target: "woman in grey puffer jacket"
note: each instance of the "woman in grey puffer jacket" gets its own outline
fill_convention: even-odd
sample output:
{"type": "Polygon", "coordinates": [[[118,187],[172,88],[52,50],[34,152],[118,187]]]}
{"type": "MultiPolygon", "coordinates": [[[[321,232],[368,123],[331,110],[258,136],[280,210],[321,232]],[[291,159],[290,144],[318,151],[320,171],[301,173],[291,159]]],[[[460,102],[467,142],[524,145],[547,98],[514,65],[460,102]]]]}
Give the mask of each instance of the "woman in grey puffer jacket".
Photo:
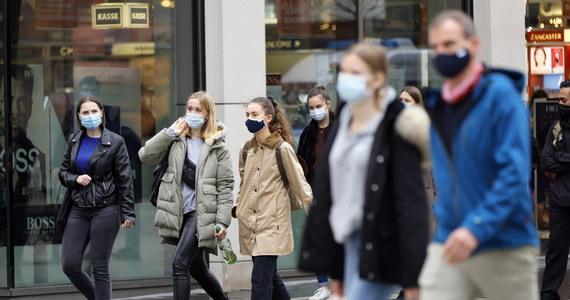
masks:
{"type": "Polygon", "coordinates": [[[215,300],[227,298],[218,281],[209,270],[202,256],[202,250],[217,254],[215,238],[225,239],[226,229],[231,223],[231,209],[233,205],[233,192],[234,181],[231,161],[225,143],[225,126],[216,120],[215,107],[211,97],[207,92],[199,91],[190,96],[186,105],[186,117],[177,120],[168,128],[163,130],[146,142],[144,147],[139,150],[139,156],[143,164],[151,166],[157,165],[168,155],[168,167],[162,178],[157,199],[157,210],[154,222],[164,243],[175,244],[176,248],[173,260],[173,283],[174,299],[188,299],[190,295],[190,275],[195,278],[209,295],[215,300]],[[217,224],[223,229],[217,234],[214,229],[217,224]]]}

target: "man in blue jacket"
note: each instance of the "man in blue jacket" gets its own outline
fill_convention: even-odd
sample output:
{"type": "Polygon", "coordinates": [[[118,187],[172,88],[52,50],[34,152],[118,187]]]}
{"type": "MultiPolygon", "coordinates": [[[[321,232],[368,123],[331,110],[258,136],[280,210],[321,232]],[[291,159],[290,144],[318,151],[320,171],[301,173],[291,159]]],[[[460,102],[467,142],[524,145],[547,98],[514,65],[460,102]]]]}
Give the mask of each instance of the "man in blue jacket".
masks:
{"type": "Polygon", "coordinates": [[[442,89],[428,91],[426,95],[426,107],[432,121],[430,143],[432,154],[435,182],[440,195],[434,206],[434,214],[437,220],[436,232],[420,277],[421,299],[434,300],[451,299],[455,300],[474,299],[482,293],[493,299],[538,299],[537,270],[538,239],[533,219],[531,194],[528,185],[530,177],[530,136],[527,111],[520,96],[524,82],[522,74],[512,71],[489,69],[476,59],[480,46],[480,40],[475,36],[472,18],[460,11],[444,11],[434,19],[429,28],[429,43],[434,52],[433,65],[445,78],[442,89]]]}
{"type": "Polygon", "coordinates": [[[570,137],[570,79],[560,83],[558,95],[559,102],[558,107],[559,120],[554,123],[548,132],[542,153],[541,162],[542,170],[555,174],[552,188],[553,196],[550,200],[550,220],[549,227],[550,233],[546,257],[546,263],[542,279],[541,300],[560,300],[558,292],[566,273],[570,243],[570,137]]]}

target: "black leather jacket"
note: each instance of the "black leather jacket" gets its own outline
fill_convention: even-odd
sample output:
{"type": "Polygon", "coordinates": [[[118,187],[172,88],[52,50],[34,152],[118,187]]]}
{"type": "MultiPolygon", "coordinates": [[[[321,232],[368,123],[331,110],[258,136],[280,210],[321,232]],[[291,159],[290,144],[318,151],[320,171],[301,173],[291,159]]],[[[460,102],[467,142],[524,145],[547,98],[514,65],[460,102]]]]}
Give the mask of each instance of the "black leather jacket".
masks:
{"type": "Polygon", "coordinates": [[[80,207],[102,207],[119,203],[121,207],[121,223],[127,220],[135,221],[134,202],[134,192],[131,174],[131,170],[128,153],[123,138],[105,128],[102,133],[100,142],[95,149],[89,161],[87,174],[93,179],[88,186],[82,186],[76,183],[76,178],[84,173],[77,166],[75,162],[81,139],[85,132],[81,131],[72,134],[68,141],[61,168],[59,172],[59,179],[63,186],[67,187],[70,191],[71,200],[80,207]]]}

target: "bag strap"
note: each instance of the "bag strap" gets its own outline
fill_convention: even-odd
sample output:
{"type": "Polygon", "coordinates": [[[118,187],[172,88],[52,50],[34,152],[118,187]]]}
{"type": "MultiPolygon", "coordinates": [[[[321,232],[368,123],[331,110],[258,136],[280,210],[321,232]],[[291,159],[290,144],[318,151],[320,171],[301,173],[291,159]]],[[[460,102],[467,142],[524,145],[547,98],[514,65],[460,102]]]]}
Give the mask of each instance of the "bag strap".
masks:
{"type": "Polygon", "coordinates": [[[275,152],[277,161],[277,165],[279,170],[280,175],[285,187],[287,188],[289,187],[289,183],[286,172],[284,166],[280,149],[280,147],[284,141],[285,140],[280,140],[277,144],[275,148],[275,152]]]}
{"type": "Polygon", "coordinates": [[[248,153],[251,140],[248,140],[244,145],[242,151],[242,159],[244,164],[244,166],[246,161],[248,153]]]}

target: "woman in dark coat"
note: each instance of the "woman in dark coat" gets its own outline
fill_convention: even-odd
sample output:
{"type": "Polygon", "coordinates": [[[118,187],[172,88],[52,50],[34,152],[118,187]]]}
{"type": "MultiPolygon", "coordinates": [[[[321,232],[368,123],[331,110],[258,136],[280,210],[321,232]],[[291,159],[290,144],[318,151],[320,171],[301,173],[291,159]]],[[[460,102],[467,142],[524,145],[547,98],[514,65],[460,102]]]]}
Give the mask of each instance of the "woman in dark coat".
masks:
{"type": "Polygon", "coordinates": [[[317,168],[313,204],[306,225],[299,265],[304,270],[327,274],[332,277],[331,287],[333,294],[342,296],[346,294],[347,299],[386,299],[401,286],[405,291],[406,299],[417,300],[419,296],[418,278],[426,253],[428,238],[428,208],[420,163],[427,158],[428,117],[420,108],[404,108],[393,88],[387,86],[387,64],[385,50],[378,46],[359,44],[349,49],[342,62],[337,87],[340,98],[346,102],[326,142],[317,168]]]}
{"type": "Polygon", "coordinates": [[[65,222],[63,236],[61,257],[62,269],[77,289],[88,299],[106,300],[111,298],[111,283],[109,269],[109,261],[115,240],[120,228],[131,228],[135,226],[134,193],[128,153],[123,138],[105,128],[105,118],[102,105],[99,99],[93,96],[83,96],[76,107],[80,131],[70,136],[59,173],[59,180],[68,190],[66,196],[70,209],[61,221],[65,222]],[[87,246],[89,246],[94,282],[82,268],[82,261],[87,246]]]}

